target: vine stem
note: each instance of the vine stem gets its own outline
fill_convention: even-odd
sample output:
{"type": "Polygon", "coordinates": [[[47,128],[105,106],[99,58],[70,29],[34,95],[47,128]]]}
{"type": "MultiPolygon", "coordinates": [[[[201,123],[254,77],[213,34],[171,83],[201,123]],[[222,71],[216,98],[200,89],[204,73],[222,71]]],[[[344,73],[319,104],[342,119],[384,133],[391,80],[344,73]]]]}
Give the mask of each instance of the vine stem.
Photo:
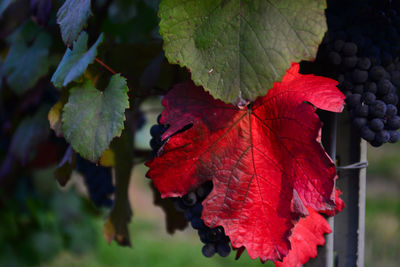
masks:
{"type": "Polygon", "coordinates": [[[104,67],[110,72],[114,75],[118,73],[115,71],[99,59],[97,58],[95,58],[96,62],[97,62],[104,67]]]}

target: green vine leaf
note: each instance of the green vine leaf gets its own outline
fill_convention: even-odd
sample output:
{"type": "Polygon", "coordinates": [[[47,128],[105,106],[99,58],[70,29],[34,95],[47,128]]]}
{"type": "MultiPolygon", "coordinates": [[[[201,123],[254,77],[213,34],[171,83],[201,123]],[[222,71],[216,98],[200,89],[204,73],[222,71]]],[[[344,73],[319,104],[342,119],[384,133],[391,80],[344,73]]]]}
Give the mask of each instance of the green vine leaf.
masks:
{"type": "Polygon", "coordinates": [[[91,16],[90,0],[66,0],[57,13],[57,22],[60,26],[62,38],[66,45],[71,46],[76,39],[83,28],[86,24],[87,19],[91,16]]]}
{"type": "Polygon", "coordinates": [[[28,42],[22,38],[16,38],[12,42],[12,44],[3,65],[3,73],[6,77],[7,83],[14,92],[20,95],[24,93],[29,89],[35,85],[40,78],[47,74],[50,62],[48,54],[51,43],[51,39],[49,35],[45,33],[40,33],[34,40],[32,45],[28,46],[28,42]]]}
{"type": "Polygon", "coordinates": [[[84,73],[88,66],[90,64],[94,61],[97,54],[97,49],[103,40],[103,34],[100,35],[94,45],[88,50],[87,45],[88,40],[88,36],[86,32],[82,32],[77,40],[74,44],[73,49],[67,48],[66,52],[51,80],[56,87],[60,87],[68,85],[71,82],[78,79],[84,73]]]}
{"type": "Polygon", "coordinates": [[[293,62],[315,58],[318,46],[327,28],[324,13],[326,2],[322,0],[209,0],[204,1],[192,0],[185,1],[177,0],[163,0],[160,5],[160,32],[163,37],[166,55],[170,62],[186,66],[191,72],[193,81],[198,85],[202,86],[215,97],[227,102],[237,104],[249,100],[254,100],[259,96],[263,96],[275,81],[279,81],[293,62]]]}
{"type": "Polygon", "coordinates": [[[108,147],[113,138],[120,135],[124,125],[125,116],[124,111],[129,107],[128,94],[127,96],[128,88],[126,84],[126,79],[117,74],[113,75],[108,86],[104,92],[97,90],[93,85],[91,81],[87,80],[81,85],[71,89],[68,103],[64,106],[62,118],[64,137],[81,156],[95,163],[101,155],[108,147]]]}

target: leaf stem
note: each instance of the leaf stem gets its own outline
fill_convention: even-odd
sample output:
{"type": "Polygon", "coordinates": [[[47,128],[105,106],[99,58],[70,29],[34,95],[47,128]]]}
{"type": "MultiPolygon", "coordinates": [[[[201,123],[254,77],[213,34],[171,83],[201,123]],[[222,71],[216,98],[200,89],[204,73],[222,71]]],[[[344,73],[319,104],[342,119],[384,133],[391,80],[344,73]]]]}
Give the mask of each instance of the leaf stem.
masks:
{"type": "Polygon", "coordinates": [[[99,59],[97,58],[95,58],[96,62],[97,62],[104,67],[110,72],[114,75],[118,73],[115,71],[99,59]]]}

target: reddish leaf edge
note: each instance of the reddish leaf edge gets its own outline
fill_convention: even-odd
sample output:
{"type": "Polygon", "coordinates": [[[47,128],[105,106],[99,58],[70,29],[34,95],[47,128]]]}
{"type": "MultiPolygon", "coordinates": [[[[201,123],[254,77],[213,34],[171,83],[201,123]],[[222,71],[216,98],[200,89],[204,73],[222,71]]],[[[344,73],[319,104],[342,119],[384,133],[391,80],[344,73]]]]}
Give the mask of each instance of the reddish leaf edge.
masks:
{"type": "Polygon", "coordinates": [[[333,210],[326,210],[318,212],[313,209],[308,208],[309,215],[300,219],[297,225],[295,226],[293,234],[291,237],[291,249],[286,257],[281,261],[274,261],[275,267],[300,267],[311,259],[317,257],[317,247],[325,245],[325,235],[332,232],[330,226],[325,217],[331,217],[342,211],[345,207],[345,202],[339,197],[342,193],[339,189],[335,188],[335,200],[336,208],[333,210]],[[307,235],[314,235],[315,239],[313,241],[307,240],[307,237],[303,237],[305,231],[307,235]]]}

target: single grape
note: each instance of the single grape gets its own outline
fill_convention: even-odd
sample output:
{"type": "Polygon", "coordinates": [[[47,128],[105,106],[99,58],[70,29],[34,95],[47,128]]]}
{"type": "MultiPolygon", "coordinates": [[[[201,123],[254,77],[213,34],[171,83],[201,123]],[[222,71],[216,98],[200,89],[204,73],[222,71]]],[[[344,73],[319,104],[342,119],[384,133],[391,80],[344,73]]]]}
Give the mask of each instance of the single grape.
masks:
{"type": "Polygon", "coordinates": [[[377,92],[377,84],[374,82],[369,82],[367,83],[366,83],[365,87],[365,91],[370,92],[374,94],[377,92]]]}
{"type": "Polygon", "coordinates": [[[217,244],[216,250],[218,254],[222,257],[225,257],[229,255],[231,251],[231,249],[228,243],[224,242],[221,242],[217,244]]]}
{"type": "Polygon", "coordinates": [[[373,131],[377,132],[381,131],[384,127],[384,123],[382,119],[377,118],[370,120],[370,127],[373,131]]]}
{"type": "Polygon", "coordinates": [[[334,43],[334,49],[336,52],[340,52],[342,49],[345,43],[344,41],[339,39],[340,40],[336,40],[334,43]]]}
{"type": "Polygon", "coordinates": [[[350,107],[354,107],[358,105],[361,101],[362,96],[359,94],[352,94],[345,98],[346,104],[350,107]]]}
{"type": "Polygon", "coordinates": [[[204,245],[202,249],[202,252],[205,257],[212,257],[216,252],[216,248],[215,244],[211,243],[208,243],[204,245]]]}
{"type": "Polygon", "coordinates": [[[398,116],[394,116],[390,118],[389,118],[387,122],[388,127],[392,130],[396,130],[400,128],[400,117],[398,116]]]}
{"type": "Polygon", "coordinates": [[[367,57],[360,57],[362,58],[358,58],[357,67],[358,68],[362,70],[368,70],[371,66],[371,62],[369,58],[367,57]]]}
{"type": "Polygon", "coordinates": [[[388,116],[392,116],[396,115],[398,111],[396,106],[392,105],[393,104],[388,104],[387,107],[386,115],[388,116]]]}
{"type": "Polygon", "coordinates": [[[357,65],[358,59],[356,56],[351,56],[349,57],[345,57],[343,60],[343,65],[345,68],[352,69],[357,65]]]}
{"type": "Polygon", "coordinates": [[[357,106],[356,107],[354,111],[354,114],[358,117],[366,117],[368,116],[368,112],[369,110],[368,105],[362,104],[361,104],[357,106]]]}
{"type": "Polygon", "coordinates": [[[388,132],[390,133],[390,138],[389,142],[391,143],[394,143],[398,141],[400,138],[400,133],[397,131],[392,130],[388,132]]]}
{"type": "Polygon", "coordinates": [[[355,86],[354,87],[352,91],[354,92],[352,93],[363,94],[364,90],[364,85],[362,84],[358,84],[355,86]]]}
{"type": "Polygon", "coordinates": [[[368,126],[364,126],[363,128],[362,126],[360,133],[361,137],[367,141],[371,142],[371,141],[375,139],[375,135],[376,135],[374,131],[371,130],[368,126]]]}
{"type": "Polygon", "coordinates": [[[389,141],[390,139],[390,135],[388,131],[384,130],[381,131],[376,133],[376,141],[380,143],[385,143],[389,141]]]}
{"type": "Polygon", "coordinates": [[[357,53],[357,45],[354,43],[350,42],[346,42],[343,47],[342,50],[343,54],[346,56],[355,56],[357,53]]]}
{"type": "Polygon", "coordinates": [[[352,80],[356,83],[365,83],[367,81],[368,77],[368,71],[357,69],[355,69],[352,74],[352,80]]]}
{"type": "Polygon", "coordinates": [[[374,81],[378,81],[382,79],[385,75],[385,69],[381,66],[373,66],[370,70],[369,72],[370,76],[374,81]]]}
{"type": "Polygon", "coordinates": [[[384,95],[388,94],[391,90],[394,90],[391,88],[394,88],[393,84],[387,79],[381,79],[378,84],[378,89],[377,93],[380,95],[384,95]]]}
{"type": "Polygon", "coordinates": [[[187,194],[182,198],[182,200],[185,205],[191,207],[189,206],[194,206],[196,204],[197,198],[196,194],[193,192],[191,192],[187,194]]]}
{"type": "Polygon", "coordinates": [[[362,96],[362,101],[366,104],[371,104],[375,102],[376,98],[375,94],[374,94],[370,92],[365,92],[362,96]]]}
{"type": "Polygon", "coordinates": [[[201,228],[205,227],[205,225],[203,221],[200,217],[193,216],[191,220],[191,224],[194,229],[201,229],[201,228]]]}
{"type": "Polygon", "coordinates": [[[386,103],[380,100],[376,100],[373,104],[369,105],[369,112],[370,116],[374,117],[375,118],[382,118],[385,116],[387,108],[386,103]]]}

